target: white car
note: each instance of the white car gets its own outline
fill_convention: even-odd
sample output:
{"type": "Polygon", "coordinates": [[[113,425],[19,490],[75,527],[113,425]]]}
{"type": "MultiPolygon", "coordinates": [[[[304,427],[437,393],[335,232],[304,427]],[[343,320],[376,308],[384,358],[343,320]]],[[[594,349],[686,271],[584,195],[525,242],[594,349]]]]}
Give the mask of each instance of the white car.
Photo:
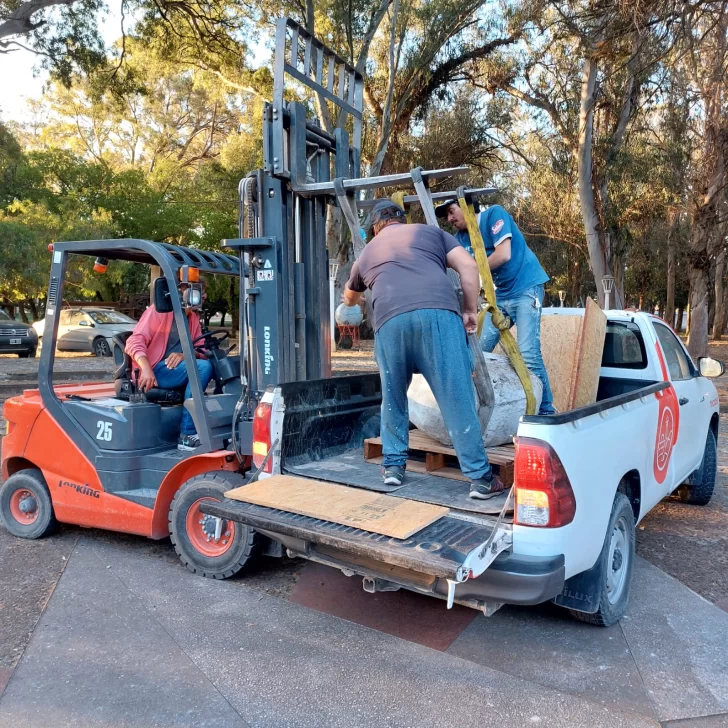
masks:
{"type": "MultiPolygon", "coordinates": [[[[97,356],[111,356],[112,350],[112,337],[117,334],[132,331],[136,325],[136,321],[123,313],[109,308],[92,307],[66,309],[61,312],[57,337],[57,350],[62,351],[69,351],[90,352],[97,356]]],[[[46,321],[42,320],[32,324],[41,345],[46,321]]]]}

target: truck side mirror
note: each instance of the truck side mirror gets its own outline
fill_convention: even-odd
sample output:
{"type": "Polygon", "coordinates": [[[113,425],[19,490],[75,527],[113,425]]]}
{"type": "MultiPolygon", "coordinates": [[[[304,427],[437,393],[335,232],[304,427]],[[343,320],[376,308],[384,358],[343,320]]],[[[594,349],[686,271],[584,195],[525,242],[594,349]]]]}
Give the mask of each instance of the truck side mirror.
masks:
{"type": "Polygon", "coordinates": [[[714,359],[710,357],[700,357],[698,360],[698,367],[701,376],[708,378],[715,378],[720,376],[724,373],[725,369],[723,362],[714,359]]]}

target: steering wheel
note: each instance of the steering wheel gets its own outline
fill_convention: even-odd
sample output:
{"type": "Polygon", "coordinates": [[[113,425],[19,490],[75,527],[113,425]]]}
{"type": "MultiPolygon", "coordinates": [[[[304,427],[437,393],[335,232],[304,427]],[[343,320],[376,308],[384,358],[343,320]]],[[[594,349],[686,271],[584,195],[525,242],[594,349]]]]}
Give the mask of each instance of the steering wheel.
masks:
{"type": "Polygon", "coordinates": [[[230,337],[229,332],[217,330],[218,331],[206,331],[192,341],[193,348],[198,351],[204,351],[204,347],[203,344],[206,344],[208,348],[219,349],[221,344],[230,337]]]}

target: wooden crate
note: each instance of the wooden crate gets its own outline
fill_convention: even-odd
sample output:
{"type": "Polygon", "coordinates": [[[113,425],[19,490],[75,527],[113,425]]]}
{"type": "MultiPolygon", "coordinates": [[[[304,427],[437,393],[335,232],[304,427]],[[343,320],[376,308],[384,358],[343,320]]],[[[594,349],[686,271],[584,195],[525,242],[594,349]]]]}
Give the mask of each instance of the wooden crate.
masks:
{"type": "MultiPolygon", "coordinates": [[[[448,458],[457,458],[454,448],[444,445],[417,429],[409,431],[409,450],[425,455],[425,461],[407,459],[407,470],[411,472],[422,473],[426,472],[453,479],[465,481],[469,480],[458,467],[448,464],[448,458]]],[[[513,445],[505,445],[486,448],[489,461],[496,471],[506,486],[512,486],[514,477],[514,471],[515,449],[513,445]]],[[[367,462],[381,463],[383,459],[382,454],[382,442],[380,437],[364,440],[364,457],[367,462]]]]}

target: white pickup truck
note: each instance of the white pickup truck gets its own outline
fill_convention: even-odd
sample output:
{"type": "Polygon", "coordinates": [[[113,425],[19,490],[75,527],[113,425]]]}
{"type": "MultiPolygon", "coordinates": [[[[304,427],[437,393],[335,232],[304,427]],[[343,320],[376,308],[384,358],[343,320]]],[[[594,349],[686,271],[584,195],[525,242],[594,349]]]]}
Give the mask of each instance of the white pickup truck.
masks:
{"type": "MultiPolygon", "coordinates": [[[[723,364],[707,357],[694,363],[676,334],[659,319],[644,313],[609,311],[597,399],[595,404],[552,416],[525,416],[520,421],[516,441],[514,507],[494,516],[485,505],[467,498],[467,484],[432,474],[413,475],[389,495],[449,506],[449,514],[404,541],[313,518],[227,499],[202,504],[203,513],[244,524],[267,543],[267,552],[299,556],[341,569],[347,576],[360,575],[367,592],[405,588],[492,613],[503,604],[535,604],[550,600],[569,609],[576,618],[601,626],[612,625],[626,612],[635,554],[635,525],[664,497],[676,491],[685,503],[707,505],[715,485],[719,407],[718,392],[708,378],[723,374],[723,364]]],[[[379,376],[371,374],[270,387],[257,409],[253,430],[254,465],[263,465],[262,477],[281,472],[383,492],[379,466],[363,462],[362,441],[378,433],[379,376]]],[[[578,312],[562,308],[553,314],[578,312]]]]}

